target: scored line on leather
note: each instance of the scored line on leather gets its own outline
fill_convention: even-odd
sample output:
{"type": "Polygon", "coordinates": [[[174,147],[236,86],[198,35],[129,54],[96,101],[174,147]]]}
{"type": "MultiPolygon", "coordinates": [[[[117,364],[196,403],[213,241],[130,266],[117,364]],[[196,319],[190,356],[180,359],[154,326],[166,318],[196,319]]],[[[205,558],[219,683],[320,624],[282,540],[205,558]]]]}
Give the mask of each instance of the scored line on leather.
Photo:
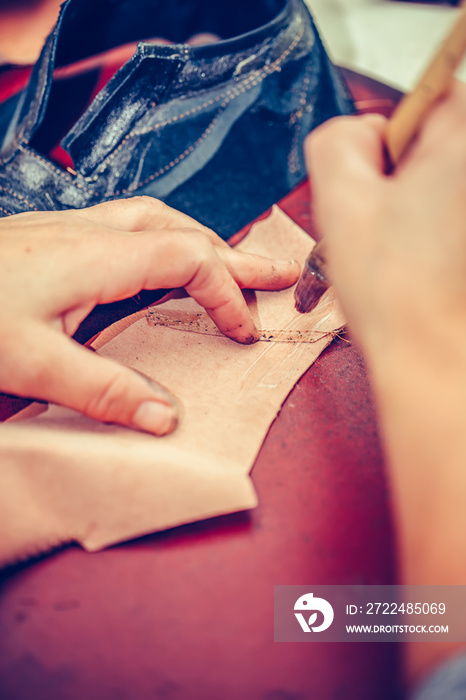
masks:
{"type": "MultiPolygon", "coordinates": [[[[225,338],[225,336],[205,313],[189,313],[178,311],[167,311],[161,312],[155,309],[151,308],[147,310],[146,318],[149,325],[167,327],[173,330],[225,338]]],[[[259,335],[258,342],[275,343],[314,343],[331,334],[336,334],[332,331],[320,331],[313,329],[258,329],[259,335]]]]}

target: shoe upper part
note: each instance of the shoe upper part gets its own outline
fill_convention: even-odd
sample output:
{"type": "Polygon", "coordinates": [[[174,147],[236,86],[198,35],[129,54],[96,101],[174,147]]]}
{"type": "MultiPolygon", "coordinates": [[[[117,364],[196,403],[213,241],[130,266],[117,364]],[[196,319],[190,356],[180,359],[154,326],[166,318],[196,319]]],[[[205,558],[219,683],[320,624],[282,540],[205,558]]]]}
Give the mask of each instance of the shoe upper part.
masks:
{"type": "Polygon", "coordinates": [[[352,104],[344,86],[326,54],[303,0],[236,0],[233,4],[208,0],[67,0],[34,68],[27,89],[0,106],[0,216],[21,212],[84,207],[114,198],[145,194],[158,198],[198,219],[227,238],[287,193],[304,177],[303,140],[310,130],[333,115],[352,112],[352,104]],[[56,77],[60,69],[128,42],[139,42],[133,55],[94,97],[97,70],[74,71],[67,79],[56,77]],[[67,169],[52,160],[50,154],[59,142],[72,160],[72,168],[67,169]],[[206,32],[220,37],[218,42],[195,47],[185,43],[190,36],[206,32]],[[151,37],[162,37],[173,43],[151,42],[151,37]]]}

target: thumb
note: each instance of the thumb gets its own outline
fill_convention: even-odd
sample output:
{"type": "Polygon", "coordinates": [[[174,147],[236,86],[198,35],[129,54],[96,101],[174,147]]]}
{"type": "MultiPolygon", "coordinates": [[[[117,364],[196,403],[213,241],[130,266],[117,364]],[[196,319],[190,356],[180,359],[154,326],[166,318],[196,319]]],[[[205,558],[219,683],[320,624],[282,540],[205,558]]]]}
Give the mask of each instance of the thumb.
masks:
{"type": "Polygon", "coordinates": [[[21,346],[28,364],[17,361],[16,366],[21,377],[21,384],[18,390],[18,382],[7,390],[62,405],[77,411],[99,421],[119,424],[159,435],[164,435],[173,431],[178,423],[179,409],[176,399],[163,387],[141,373],[98,355],[62,334],[41,328],[35,333],[34,348],[21,346]]]}

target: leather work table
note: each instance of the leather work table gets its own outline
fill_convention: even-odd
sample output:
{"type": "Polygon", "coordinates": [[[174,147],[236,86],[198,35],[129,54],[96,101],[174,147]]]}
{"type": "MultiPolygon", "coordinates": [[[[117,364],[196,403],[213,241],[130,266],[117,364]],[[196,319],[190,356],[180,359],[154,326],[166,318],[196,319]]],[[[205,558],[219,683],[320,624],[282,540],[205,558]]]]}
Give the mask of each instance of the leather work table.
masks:
{"type": "MultiPolygon", "coordinates": [[[[372,399],[361,354],[347,339],[336,339],[295,386],[266,439],[252,472],[260,503],[257,509],[180,527],[91,555],[72,545],[36,561],[0,572],[0,699],[5,700],[227,700],[383,700],[395,697],[398,689],[398,649],[394,644],[278,644],[273,641],[273,588],[275,584],[389,584],[394,582],[394,553],[388,494],[372,399]]],[[[346,73],[359,110],[389,113],[399,93],[359,75],[346,73]]],[[[304,230],[311,231],[309,185],[302,184],[279,204],[304,230]]],[[[24,404],[23,400],[0,396],[0,418],[7,417],[24,404]]]]}

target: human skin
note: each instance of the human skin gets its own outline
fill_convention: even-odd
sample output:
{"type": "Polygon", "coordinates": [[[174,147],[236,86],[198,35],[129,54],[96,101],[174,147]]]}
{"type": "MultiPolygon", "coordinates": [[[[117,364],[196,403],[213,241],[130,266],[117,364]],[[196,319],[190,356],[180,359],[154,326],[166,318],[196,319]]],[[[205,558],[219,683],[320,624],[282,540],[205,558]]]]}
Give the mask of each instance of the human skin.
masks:
{"type": "Polygon", "coordinates": [[[57,212],[26,213],[0,219],[0,391],[62,404],[100,421],[118,423],[160,435],[170,432],[177,426],[178,402],[162,387],[133,371],[82,347],[70,338],[95,305],[127,298],[144,289],[183,287],[207,312],[223,333],[239,343],[255,342],[257,332],[240,288],[275,290],[290,286],[299,276],[299,267],[295,261],[279,261],[234,251],[213,232],[190,218],[151,198],[137,197],[132,199],[109,202],[88,209],[57,212]]]}
{"type": "MultiPolygon", "coordinates": [[[[466,484],[466,87],[456,83],[449,95],[435,107],[412,146],[392,175],[384,174],[383,139],[385,120],[379,116],[340,118],[327,123],[311,135],[306,144],[306,156],[312,180],[317,225],[326,242],[330,277],[346,314],[351,331],[364,352],[376,397],[381,432],[386,454],[398,542],[399,582],[405,584],[466,584],[466,509],[464,505],[466,484]]],[[[459,646],[441,643],[403,644],[408,682],[414,682],[459,646]]]]}

